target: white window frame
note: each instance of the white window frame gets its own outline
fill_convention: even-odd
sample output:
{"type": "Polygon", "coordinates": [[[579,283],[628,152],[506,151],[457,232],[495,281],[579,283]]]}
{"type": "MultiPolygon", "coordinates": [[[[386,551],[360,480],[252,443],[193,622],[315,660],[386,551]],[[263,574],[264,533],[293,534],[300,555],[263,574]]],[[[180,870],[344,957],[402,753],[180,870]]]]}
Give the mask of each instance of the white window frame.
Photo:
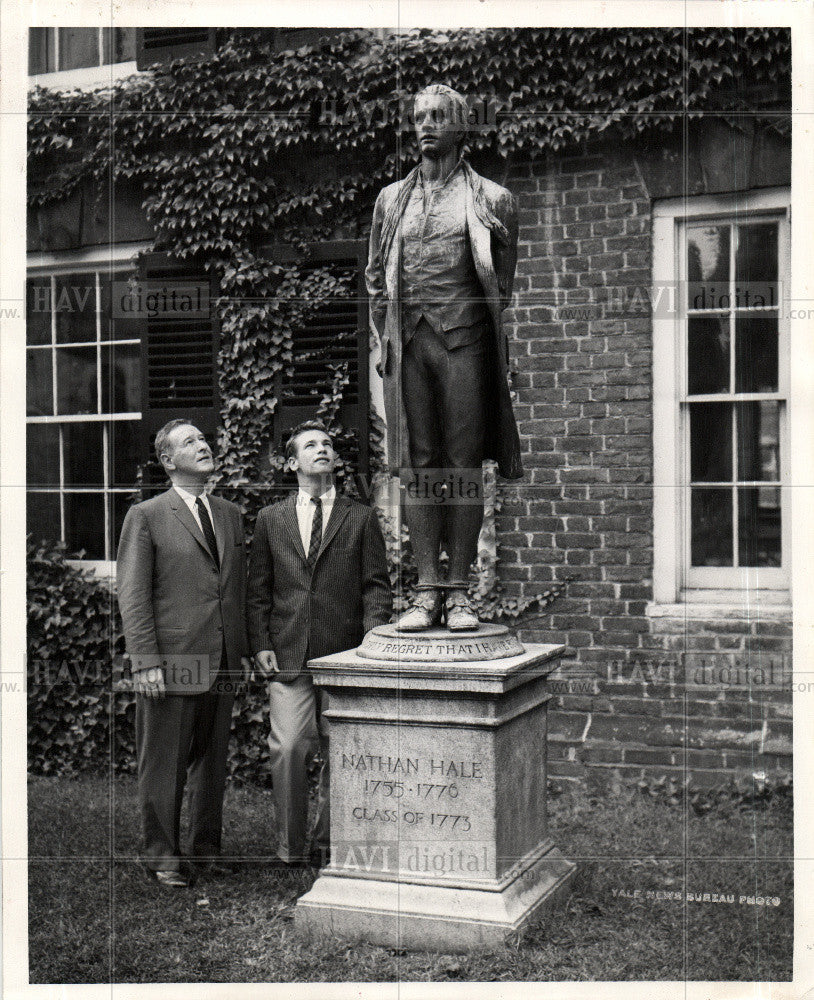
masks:
{"type": "Polygon", "coordinates": [[[722,195],[667,199],[653,204],[653,280],[654,286],[653,335],[654,552],[653,595],[656,606],[688,603],[743,605],[745,595],[756,590],[762,603],[786,605],[790,602],[790,505],[789,474],[790,456],[788,422],[789,384],[789,331],[788,308],[790,264],[790,190],[786,187],[722,195]],[[763,217],[778,219],[779,292],[779,322],[778,395],[785,400],[780,416],[781,488],[781,567],[746,567],[699,574],[695,567],[690,581],[688,525],[689,483],[687,436],[682,425],[681,402],[686,394],[686,293],[679,283],[686,271],[682,250],[686,225],[700,221],[758,221],[763,217]]]}
{"type": "MultiPolygon", "coordinates": [[[[53,89],[64,89],[75,87],[82,89],[110,85],[116,80],[124,78],[137,72],[137,64],[135,59],[122,62],[104,63],[104,30],[110,26],[99,26],[97,43],[99,56],[99,64],[93,66],[51,71],[29,76],[29,90],[39,85],[53,89]]],[[[53,33],[55,61],[59,67],[59,27],[47,27],[46,30],[53,33]]]]}
{"type": "MultiPolygon", "coordinates": [[[[95,292],[96,300],[96,339],[73,346],[96,347],[97,359],[97,388],[100,383],[101,345],[109,341],[101,341],[101,314],[99,310],[100,274],[108,269],[116,271],[135,270],[135,261],[138,254],[148,249],[149,243],[113,245],[81,251],[28,255],[26,278],[34,278],[46,275],[57,276],[92,271],[96,272],[95,292]]],[[[60,432],[60,481],[58,489],[27,485],[27,492],[58,493],[60,500],[60,537],[64,540],[65,524],[64,497],[66,493],[101,493],[105,497],[104,508],[105,525],[104,529],[105,545],[110,543],[110,511],[107,495],[114,493],[131,493],[132,487],[110,487],[108,435],[110,421],[117,420],[141,421],[141,411],[117,413],[73,414],[26,416],[26,425],[41,424],[60,426],[71,423],[102,423],[104,478],[103,487],[65,487],[63,480],[62,455],[62,437],[60,432]]],[[[112,558],[100,560],[69,560],[70,564],[91,570],[99,577],[111,577],[115,575],[115,553],[109,553],[112,558]]],[[[51,319],[51,342],[49,346],[31,348],[26,343],[26,356],[29,350],[51,350],[52,356],[56,346],[56,318],[52,310],[51,319]]],[[[57,368],[56,363],[52,367],[52,382],[55,408],[57,368]]],[[[137,343],[141,340],[128,339],[108,342],[119,344],[137,343]]],[[[101,398],[97,398],[97,410],[101,411],[101,398]]]]}

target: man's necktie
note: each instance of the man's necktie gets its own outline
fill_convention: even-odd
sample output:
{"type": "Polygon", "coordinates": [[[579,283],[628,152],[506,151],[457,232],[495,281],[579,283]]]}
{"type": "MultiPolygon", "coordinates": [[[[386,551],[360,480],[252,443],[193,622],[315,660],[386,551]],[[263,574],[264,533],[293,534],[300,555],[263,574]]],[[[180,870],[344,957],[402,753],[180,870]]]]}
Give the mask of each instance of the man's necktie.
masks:
{"type": "Polygon", "coordinates": [[[202,498],[198,496],[195,502],[205,540],[217,566],[219,566],[218,551],[212,522],[206,507],[203,502],[202,498]]]}
{"type": "Polygon", "coordinates": [[[309,571],[313,571],[322,540],[322,502],[320,498],[311,498],[311,501],[315,506],[313,517],[307,560],[307,564],[309,571]]]}

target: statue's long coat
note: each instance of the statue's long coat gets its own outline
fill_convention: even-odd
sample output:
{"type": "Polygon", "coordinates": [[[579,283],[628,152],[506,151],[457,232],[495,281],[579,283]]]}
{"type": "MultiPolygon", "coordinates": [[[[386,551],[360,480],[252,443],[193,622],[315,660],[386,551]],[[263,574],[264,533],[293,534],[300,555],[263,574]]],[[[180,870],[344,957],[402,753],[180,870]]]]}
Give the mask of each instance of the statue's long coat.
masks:
{"type": "MultiPolygon", "coordinates": [[[[517,214],[514,198],[507,189],[479,175],[463,160],[467,184],[466,219],[475,268],[489,309],[493,335],[488,343],[485,358],[487,380],[485,457],[497,460],[499,474],[508,479],[520,479],[522,475],[519,438],[510,398],[508,380],[508,344],[501,317],[511,297],[517,253],[517,214]]],[[[410,466],[409,445],[402,391],[401,370],[402,343],[399,288],[401,269],[400,222],[410,194],[418,178],[418,166],[402,180],[387,186],[379,194],[374,209],[366,274],[372,323],[381,343],[387,437],[388,464],[393,475],[410,466]]]]}

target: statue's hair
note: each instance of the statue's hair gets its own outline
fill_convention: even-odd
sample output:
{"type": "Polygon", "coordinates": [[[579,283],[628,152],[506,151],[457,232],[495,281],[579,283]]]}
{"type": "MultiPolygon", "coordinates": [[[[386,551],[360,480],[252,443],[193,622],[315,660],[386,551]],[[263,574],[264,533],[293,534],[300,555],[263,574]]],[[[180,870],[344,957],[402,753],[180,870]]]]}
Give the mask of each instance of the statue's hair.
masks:
{"type": "Polygon", "coordinates": [[[465,140],[468,129],[469,107],[466,99],[462,94],[443,84],[431,84],[424,88],[415,95],[413,102],[414,109],[419,97],[430,95],[443,95],[453,104],[457,120],[461,130],[461,141],[465,140]]]}

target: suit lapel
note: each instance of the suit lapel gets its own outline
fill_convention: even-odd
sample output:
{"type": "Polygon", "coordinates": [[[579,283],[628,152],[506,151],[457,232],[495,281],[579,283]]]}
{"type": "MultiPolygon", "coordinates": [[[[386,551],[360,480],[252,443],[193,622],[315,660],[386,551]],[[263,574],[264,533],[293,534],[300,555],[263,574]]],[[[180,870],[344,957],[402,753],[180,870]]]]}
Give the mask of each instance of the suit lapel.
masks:
{"type": "Polygon", "coordinates": [[[209,550],[201,530],[188,507],[175,490],[173,487],[165,495],[175,515],[200,546],[209,558],[212,559],[212,555],[209,550]]]}
{"type": "Polygon", "coordinates": [[[335,498],[329,521],[325,530],[323,536],[317,559],[321,556],[336,534],[339,528],[347,515],[350,508],[350,501],[344,496],[337,495],[335,498]]]}
{"type": "Polygon", "coordinates": [[[286,527],[290,534],[296,551],[303,561],[308,561],[302,544],[296,510],[296,504],[298,493],[295,493],[284,502],[283,509],[283,520],[286,527]]]}

